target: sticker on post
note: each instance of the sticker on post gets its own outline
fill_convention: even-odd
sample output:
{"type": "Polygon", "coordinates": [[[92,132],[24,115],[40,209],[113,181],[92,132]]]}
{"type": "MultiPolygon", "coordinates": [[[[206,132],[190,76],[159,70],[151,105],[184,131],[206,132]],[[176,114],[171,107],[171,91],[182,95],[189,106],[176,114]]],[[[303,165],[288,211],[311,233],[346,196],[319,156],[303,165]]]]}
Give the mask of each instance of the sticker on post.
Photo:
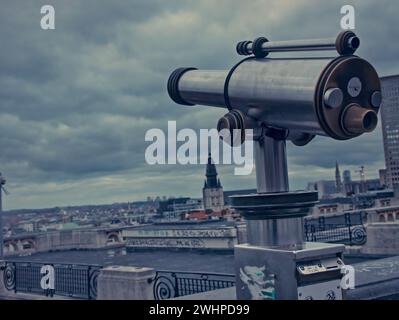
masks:
{"type": "MultiPolygon", "coordinates": [[[[240,268],[240,277],[241,281],[245,284],[251,296],[251,300],[276,300],[275,289],[275,274],[265,274],[266,267],[248,266],[243,267],[245,268],[240,268]]],[[[245,289],[245,286],[242,288],[245,289]]]]}

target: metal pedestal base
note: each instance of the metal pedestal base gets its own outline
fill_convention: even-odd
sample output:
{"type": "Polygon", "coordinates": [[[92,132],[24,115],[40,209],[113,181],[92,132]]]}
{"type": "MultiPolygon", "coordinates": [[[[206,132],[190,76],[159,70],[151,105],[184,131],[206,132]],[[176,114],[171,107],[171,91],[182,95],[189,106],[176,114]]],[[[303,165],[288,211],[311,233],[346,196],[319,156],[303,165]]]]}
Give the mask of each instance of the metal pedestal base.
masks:
{"type": "Polygon", "coordinates": [[[342,292],[340,287],[342,260],[342,254],[344,250],[344,245],[309,242],[305,242],[300,250],[291,250],[254,246],[246,244],[235,246],[235,260],[236,280],[237,300],[341,300],[342,292]]]}
{"type": "Polygon", "coordinates": [[[297,249],[303,242],[304,235],[303,226],[303,217],[309,214],[310,210],[318,200],[317,192],[297,191],[295,192],[285,192],[265,193],[231,196],[232,204],[233,208],[243,216],[247,221],[247,228],[248,242],[252,245],[270,247],[283,247],[291,249],[297,249]]]}
{"type": "Polygon", "coordinates": [[[326,299],[335,300],[342,299],[342,291],[340,285],[342,276],[341,269],[343,265],[342,254],[345,249],[344,245],[308,242],[304,242],[303,217],[307,215],[317,201],[317,193],[313,192],[299,191],[295,192],[285,192],[263,193],[235,196],[231,197],[233,206],[247,221],[248,244],[235,246],[235,266],[237,286],[237,299],[242,300],[252,299],[261,300],[267,299],[290,300],[315,299],[322,300],[326,299]]]}

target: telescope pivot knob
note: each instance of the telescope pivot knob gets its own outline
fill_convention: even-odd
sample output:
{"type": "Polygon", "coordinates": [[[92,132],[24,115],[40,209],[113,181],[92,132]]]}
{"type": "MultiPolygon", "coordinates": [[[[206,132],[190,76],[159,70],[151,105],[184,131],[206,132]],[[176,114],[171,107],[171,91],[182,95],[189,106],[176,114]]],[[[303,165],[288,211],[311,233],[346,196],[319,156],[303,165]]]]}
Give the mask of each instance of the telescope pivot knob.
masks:
{"type": "Polygon", "coordinates": [[[238,146],[242,144],[245,140],[245,118],[242,112],[234,109],[229,112],[219,119],[217,126],[217,130],[219,131],[220,138],[225,142],[232,146],[238,146]]]}

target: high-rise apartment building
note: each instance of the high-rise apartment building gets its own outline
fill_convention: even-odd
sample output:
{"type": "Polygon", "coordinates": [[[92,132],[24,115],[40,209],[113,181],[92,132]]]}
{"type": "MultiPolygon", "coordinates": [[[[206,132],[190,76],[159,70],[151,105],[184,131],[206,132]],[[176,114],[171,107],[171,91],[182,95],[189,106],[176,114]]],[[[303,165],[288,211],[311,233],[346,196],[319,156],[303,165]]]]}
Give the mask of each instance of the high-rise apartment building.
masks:
{"type": "Polygon", "coordinates": [[[383,102],[381,108],[382,127],[384,148],[386,168],[386,183],[389,188],[396,188],[399,184],[399,75],[393,76],[381,77],[383,102]]]}

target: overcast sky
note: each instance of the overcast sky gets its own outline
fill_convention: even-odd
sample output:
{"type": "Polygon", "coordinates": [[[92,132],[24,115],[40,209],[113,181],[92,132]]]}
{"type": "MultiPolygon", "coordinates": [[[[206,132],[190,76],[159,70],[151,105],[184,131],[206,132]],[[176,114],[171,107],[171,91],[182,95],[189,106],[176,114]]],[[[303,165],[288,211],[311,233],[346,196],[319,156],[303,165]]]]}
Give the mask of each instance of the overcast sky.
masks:
{"type": "MultiPolygon", "coordinates": [[[[204,171],[204,166],[148,166],[143,155],[147,144],[143,137],[149,128],[166,128],[167,120],[177,120],[178,128],[215,128],[218,117],[225,111],[202,107],[187,108],[171,102],[166,92],[166,82],[171,71],[180,66],[227,69],[240,59],[235,53],[236,41],[263,35],[275,40],[329,37],[335,36],[340,30],[340,9],[343,4],[353,4],[356,9],[356,31],[361,39],[361,47],[357,54],[370,61],[381,75],[399,74],[399,48],[397,40],[399,33],[399,2],[395,0],[374,1],[264,0],[239,1],[235,0],[115,0],[111,1],[91,0],[45,1],[56,9],[56,30],[46,32],[40,28],[40,11],[43,1],[1,0],[0,22],[0,170],[8,179],[7,187],[11,194],[4,201],[5,209],[22,208],[35,208],[64,205],[108,203],[137,200],[156,195],[201,197],[204,171]]],[[[306,147],[294,147],[289,143],[288,151],[291,189],[304,188],[308,180],[333,179],[335,160],[339,162],[342,170],[348,168],[354,170],[360,165],[365,165],[367,177],[376,177],[378,169],[384,167],[381,128],[352,141],[340,142],[318,137],[306,147]]],[[[217,166],[225,190],[255,187],[254,175],[246,177],[234,176],[232,167],[217,166]]]]}

